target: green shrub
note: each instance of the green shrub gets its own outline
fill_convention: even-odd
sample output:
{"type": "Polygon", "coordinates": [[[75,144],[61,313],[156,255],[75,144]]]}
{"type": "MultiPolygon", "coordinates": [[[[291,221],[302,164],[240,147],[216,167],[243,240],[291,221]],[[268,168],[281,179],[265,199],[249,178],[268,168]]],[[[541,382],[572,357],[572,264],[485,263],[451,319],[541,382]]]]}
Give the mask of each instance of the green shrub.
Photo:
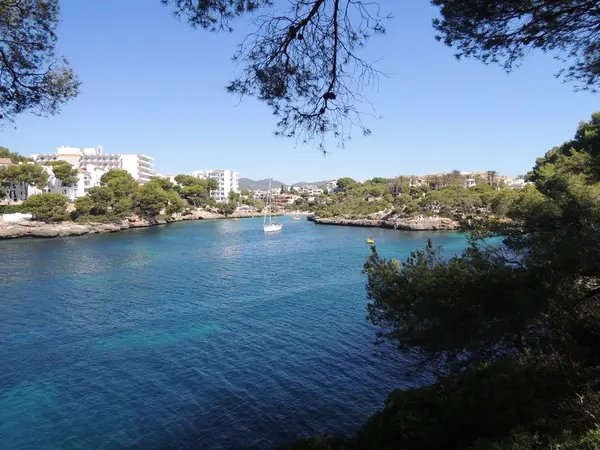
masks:
{"type": "Polygon", "coordinates": [[[0,214],[9,214],[21,212],[23,211],[22,205],[0,205],[0,214]]]}
{"type": "Polygon", "coordinates": [[[41,194],[33,195],[23,202],[22,206],[22,210],[32,214],[36,220],[51,222],[54,221],[62,221],[68,219],[69,217],[66,211],[68,200],[66,196],[60,194],[50,193],[41,194]]]}

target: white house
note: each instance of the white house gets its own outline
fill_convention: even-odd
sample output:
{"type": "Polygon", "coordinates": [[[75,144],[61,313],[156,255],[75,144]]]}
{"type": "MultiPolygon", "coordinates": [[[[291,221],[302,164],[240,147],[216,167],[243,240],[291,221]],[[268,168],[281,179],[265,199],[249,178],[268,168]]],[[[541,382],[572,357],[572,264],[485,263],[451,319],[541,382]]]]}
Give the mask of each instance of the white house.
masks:
{"type": "Polygon", "coordinates": [[[41,190],[34,187],[30,187],[30,196],[34,193],[56,193],[64,195],[71,201],[86,195],[91,187],[100,186],[102,175],[108,171],[99,169],[92,164],[88,164],[86,169],[77,169],[77,182],[70,185],[64,185],[60,180],[56,178],[53,172],[52,167],[48,166],[43,167],[49,176],[48,182],[46,188],[41,190]]]}
{"type": "Polygon", "coordinates": [[[299,194],[305,193],[309,194],[311,196],[316,196],[324,193],[324,190],[315,186],[307,185],[305,186],[296,187],[294,188],[299,194]]]}
{"type": "Polygon", "coordinates": [[[513,179],[507,178],[505,181],[507,187],[514,189],[520,189],[522,188],[529,183],[525,181],[526,180],[522,177],[518,177],[513,179]]]}
{"type": "Polygon", "coordinates": [[[468,178],[464,180],[464,188],[471,188],[476,186],[476,180],[473,178],[468,178]]]}

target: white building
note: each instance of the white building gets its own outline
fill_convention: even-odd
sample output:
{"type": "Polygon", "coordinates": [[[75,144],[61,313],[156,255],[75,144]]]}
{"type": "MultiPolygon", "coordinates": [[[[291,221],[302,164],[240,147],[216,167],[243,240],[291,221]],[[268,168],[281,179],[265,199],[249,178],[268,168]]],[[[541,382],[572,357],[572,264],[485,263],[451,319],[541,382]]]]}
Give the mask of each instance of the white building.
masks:
{"type": "Polygon", "coordinates": [[[513,179],[509,178],[506,178],[505,183],[509,188],[516,189],[522,189],[526,185],[531,183],[524,181],[526,180],[522,177],[517,177],[513,179]]]}
{"type": "Polygon", "coordinates": [[[98,169],[103,170],[117,169],[126,170],[140,183],[144,183],[150,179],[155,173],[153,165],[153,159],[147,155],[139,154],[105,154],[102,146],[94,148],[79,148],[63,146],[58,148],[56,154],[41,154],[31,155],[36,163],[43,164],[50,161],[63,160],[70,163],[74,168],[87,170],[86,167],[91,164],[98,169]]]}
{"type": "Polygon", "coordinates": [[[330,180],[327,184],[325,190],[326,188],[327,193],[330,193],[337,192],[337,179],[333,179],[335,180],[330,180]]]}
{"type": "Polygon", "coordinates": [[[30,186],[29,191],[29,195],[40,193],[56,193],[64,195],[71,201],[83,196],[87,195],[91,187],[100,186],[102,176],[107,170],[99,169],[92,164],[88,164],[85,169],[77,169],[77,182],[70,185],[66,185],[56,178],[54,174],[51,166],[44,166],[44,170],[48,173],[49,177],[45,189],[40,189],[30,186]]]}
{"type": "Polygon", "coordinates": [[[125,154],[121,155],[122,169],[128,171],[133,177],[135,179],[141,183],[144,183],[150,180],[155,174],[153,166],[153,158],[142,154],[125,154]]]}
{"type": "Polygon", "coordinates": [[[308,196],[317,196],[324,193],[324,190],[316,186],[307,185],[305,186],[296,187],[294,188],[299,194],[306,193],[310,195],[308,196]]]}
{"type": "Polygon", "coordinates": [[[468,178],[464,180],[464,188],[471,188],[476,186],[476,180],[473,178],[468,178]]]}
{"type": "Polygon", "coordinates": [[[211,169],[206,171],[200,170],[192,172],[191,175],[198,178],[205,179],[215,179],[218,185],[217,189],[211,190],[210,196],[218,202],[227,202],[229,197],[230,192],[234,192],[239,193],[239,177],[238,173],[232,170],[211,169]]]}

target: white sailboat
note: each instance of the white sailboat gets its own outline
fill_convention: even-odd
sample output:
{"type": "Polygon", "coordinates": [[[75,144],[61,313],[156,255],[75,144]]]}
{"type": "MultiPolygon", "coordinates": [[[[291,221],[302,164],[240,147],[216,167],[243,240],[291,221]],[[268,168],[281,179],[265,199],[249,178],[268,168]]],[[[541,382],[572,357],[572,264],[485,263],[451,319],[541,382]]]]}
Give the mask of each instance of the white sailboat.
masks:
{"type": "Polygon", "coordinates": [[[283,225],[272,222],[271,211],[271,179],[269,179],[269,190],[267,195],[265,208],[264,223],[263,228],[265,233],[270,232],[274,232],[282,230],[283,225]],[[268,220],[266,219],[268,214],[268,220]]]}

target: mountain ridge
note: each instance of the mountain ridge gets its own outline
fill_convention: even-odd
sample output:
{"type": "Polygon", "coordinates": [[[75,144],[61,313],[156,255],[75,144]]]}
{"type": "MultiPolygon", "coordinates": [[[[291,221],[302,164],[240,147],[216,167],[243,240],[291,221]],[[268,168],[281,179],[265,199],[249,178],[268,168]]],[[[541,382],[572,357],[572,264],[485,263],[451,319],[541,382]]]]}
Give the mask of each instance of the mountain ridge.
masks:
{"type": "MultiPolygon", "coordinates": [[[[264,190],[268,189],[269,183],[269,179],[255,180],[247,178],[239,178],[239,190],[264,190]]],[[[302,182],[292,183],[296,187],[310,185],[323,185],[328,183],[328,181],[319,181],[315,182],[302,182]]],[[[293,186],[273,179],[271,183],[272,188],[281,188],[282,185],[289,186],[293,186]]]]}

